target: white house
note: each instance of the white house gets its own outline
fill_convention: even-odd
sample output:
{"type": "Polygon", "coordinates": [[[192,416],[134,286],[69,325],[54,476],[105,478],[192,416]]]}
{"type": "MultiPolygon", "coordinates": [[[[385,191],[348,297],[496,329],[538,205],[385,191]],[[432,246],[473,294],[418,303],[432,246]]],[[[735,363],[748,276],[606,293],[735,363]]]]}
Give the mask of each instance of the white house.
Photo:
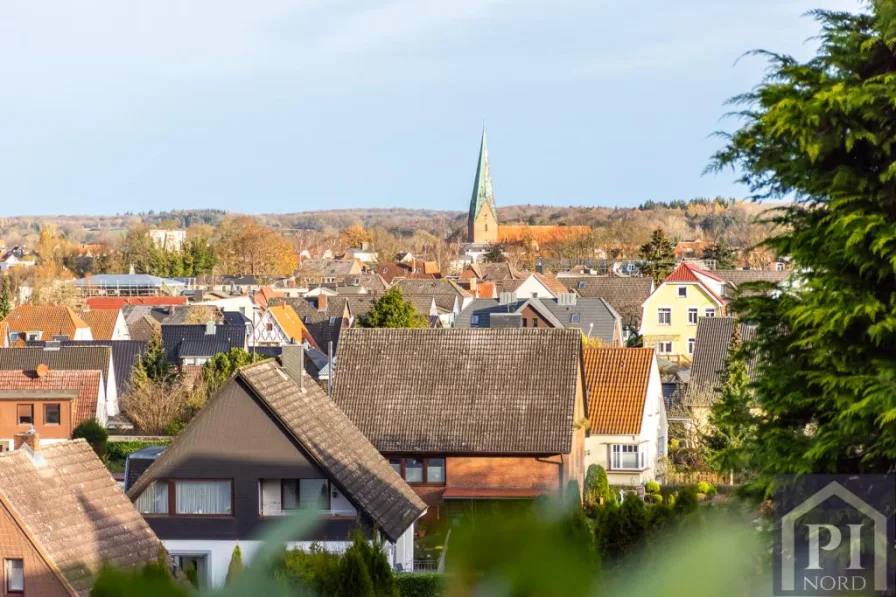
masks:
{"type": "Polygon", "coordinates": [[[658,459],[666,455],[668,432],[661,380],[653,348],[601,348],[586,348],[584,352],[585,376],[588,394],[590,433],[585,442],[585,465],[597,464],[605,468],[611,485],[634,486],[662,477],[663,473],[658,459]]]}

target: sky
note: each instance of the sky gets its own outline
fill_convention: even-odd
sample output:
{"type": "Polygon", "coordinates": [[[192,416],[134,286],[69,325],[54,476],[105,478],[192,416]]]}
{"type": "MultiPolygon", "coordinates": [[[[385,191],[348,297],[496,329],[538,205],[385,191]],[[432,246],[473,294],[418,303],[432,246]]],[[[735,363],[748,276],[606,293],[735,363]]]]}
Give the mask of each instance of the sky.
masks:
{"type": "Polygon", "coordinates": [[[0,4],[0,215],[101,214],[189,208],[216,208],[245,213],[278,213],[328,209],[404,207],[465,210],[470,202],[482,126],[487,126],[491,168],[497,204],[635,206],[644,201],[747,195],[733,173],[702,175],[720,141],[711,133],[737,125],[723,118],[725,98],[749,89],[761,79],[766,64],[760,58],[737,59],[748,49],[765,48],[805,58],[812,54],[817,25],[803,14],[812,8],[859,9],[858,0],[422,0],[79,0],[3,0],[0,4]]]}

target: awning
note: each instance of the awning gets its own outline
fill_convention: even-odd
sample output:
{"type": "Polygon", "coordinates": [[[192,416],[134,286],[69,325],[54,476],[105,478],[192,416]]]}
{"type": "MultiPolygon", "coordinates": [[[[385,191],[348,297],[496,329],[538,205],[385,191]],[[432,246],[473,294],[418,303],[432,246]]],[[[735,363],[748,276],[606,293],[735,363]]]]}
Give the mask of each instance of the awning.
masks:
{"type": "Polygon", "coordinates": [[[444,491],[443,495],[443,499],[530,499],[539,497],[553,492],[553,489],[533,488],[449,488],[444,491]]]}

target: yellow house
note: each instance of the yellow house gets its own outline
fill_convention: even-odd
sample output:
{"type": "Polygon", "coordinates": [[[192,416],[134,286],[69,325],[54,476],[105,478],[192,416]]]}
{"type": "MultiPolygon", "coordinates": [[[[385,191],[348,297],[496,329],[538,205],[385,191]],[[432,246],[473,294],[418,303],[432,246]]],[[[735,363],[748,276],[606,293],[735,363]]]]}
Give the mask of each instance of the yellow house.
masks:
{"type": "Polygon", "coordinates": [[[640,333],[645,347],[654,347],[658,357],[689,361],[694,353],[698,318],[722,316],[727,315],[727,301],[723,298],[725,282],[717,276],[686,263],[681,263],[657,288],[643,303],[640,333]]]}

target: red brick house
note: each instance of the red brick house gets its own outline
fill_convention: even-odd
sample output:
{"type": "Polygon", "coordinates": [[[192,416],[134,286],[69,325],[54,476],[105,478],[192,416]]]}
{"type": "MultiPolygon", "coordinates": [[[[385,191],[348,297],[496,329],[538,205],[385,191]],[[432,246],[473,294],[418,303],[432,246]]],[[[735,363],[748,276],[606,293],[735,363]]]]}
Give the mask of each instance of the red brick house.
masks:
{"type": "Polygon", "coordinates": [[[572,479],[582,483],[587,404],[581,364],[581,333],[577,330],[551,329],[352,329],[344,330],[337,355],[337,368],[333,399],[430,507],[429,516],[437,516],[447,500],[532,498],[562,491],[572,479]]]}

